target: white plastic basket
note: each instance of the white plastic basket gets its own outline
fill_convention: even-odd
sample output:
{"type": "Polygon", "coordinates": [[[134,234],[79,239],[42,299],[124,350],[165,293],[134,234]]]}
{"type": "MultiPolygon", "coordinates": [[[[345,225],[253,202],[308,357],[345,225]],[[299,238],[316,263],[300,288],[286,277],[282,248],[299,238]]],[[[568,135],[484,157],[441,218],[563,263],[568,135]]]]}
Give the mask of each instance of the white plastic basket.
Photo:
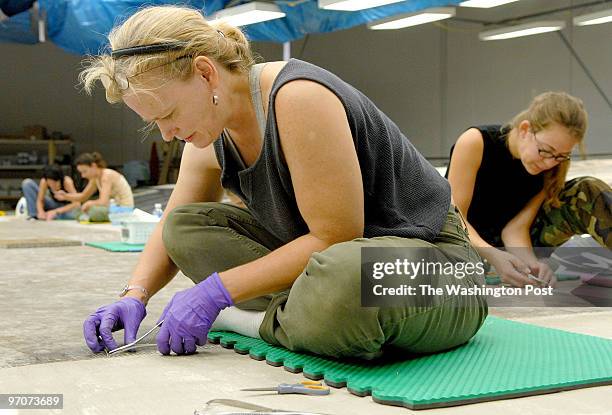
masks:
{"type": "Polygon", "coordinates": [[[150,236],[153,232],[159,220],[126,220],[121,223],[121,241],[128,244],[145,244],[150,236]]]}

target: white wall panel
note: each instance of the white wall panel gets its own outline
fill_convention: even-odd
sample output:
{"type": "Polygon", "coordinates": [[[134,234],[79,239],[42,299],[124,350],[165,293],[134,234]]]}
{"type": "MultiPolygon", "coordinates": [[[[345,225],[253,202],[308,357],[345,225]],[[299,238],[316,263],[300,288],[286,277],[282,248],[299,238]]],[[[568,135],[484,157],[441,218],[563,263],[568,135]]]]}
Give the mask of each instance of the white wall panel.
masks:
{"type": "MultiPolygon", "coordinates": [[[[477,123],[504,122],[527,105],[533,96],[547,90],[565,90],[582,98],[590,114],[590,127],[587,139],[589,153],[612,153],[612,112],[555,33],[504,41],[482,42],[476,37],[481,25],[446,21],[439,25],[433,24],[394,31],[371,31],[363,26],[340,32],[310,36],[301,58],[329,69],[365,93],[394,121],[426,156],[445,158],[452,143],[463,129],[477,123]]],[[[59,130],[72,135],[77,144],[77,152],[100,150],[112,164],[120,164],[133,159],[149,159],[151,142],[158,134],[141,143],[142,135],[138,130],[143,124],[137,116],[121,105],[109,106],[99,88],[93,98],[78,91],[76,86],[80,58],[47,43],[33,46],[0,43],[0,134],[19,134],[25,124],[44,124],[50,131],[59,130]]],[[[606,93],[612,96],[612,23],[588,27],[568,27],[564,33],[606,93]]],[[[526,0],[505,7],[508,15],[517,16],[550,8],[551,2],[526,0]]],[[[282,55],[281,45],[257,42],[253,47],[267,60],[280,60],[282,55]]],[[[493,20],[501,13],[490,10],[474,12],[478,18],[493,20]]],[[[292,43],[292,56],[299,57],[304,40],[292,43]]],[[[562,18],[571,23],[571,12],[564,12],[550,18],[562,18]]],[[[568,5],[571,1],[558,1],[556,7],[568,5]]]]}

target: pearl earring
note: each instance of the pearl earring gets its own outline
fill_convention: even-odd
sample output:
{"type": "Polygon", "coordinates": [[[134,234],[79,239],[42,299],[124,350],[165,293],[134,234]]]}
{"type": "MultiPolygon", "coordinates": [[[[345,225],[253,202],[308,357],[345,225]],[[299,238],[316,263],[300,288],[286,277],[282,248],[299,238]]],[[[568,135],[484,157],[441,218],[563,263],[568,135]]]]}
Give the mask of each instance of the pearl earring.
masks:
{"type": "Polygon", "coordinates": [[[212,100],[212,101],[215,106],[218,105],[219,101],[219,99],[218,95],[213,95],[212,100]]]}

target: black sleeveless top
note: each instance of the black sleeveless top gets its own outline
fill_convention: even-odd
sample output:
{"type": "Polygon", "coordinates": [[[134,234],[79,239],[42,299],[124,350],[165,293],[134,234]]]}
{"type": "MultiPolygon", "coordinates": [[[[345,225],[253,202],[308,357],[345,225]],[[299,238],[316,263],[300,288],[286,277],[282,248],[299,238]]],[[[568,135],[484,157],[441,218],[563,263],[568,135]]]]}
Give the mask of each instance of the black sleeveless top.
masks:
{"type": "Polygon", "coordinates": [[[363,182],[365,219],[364,236],[368,238],[389,235],[433,241],[440,231],[445,220],[450,204],[450,185],[416,149],[393,122],[384,114],[363,94],[331,73],[314,65],[292,58],[278,74],[271,89],[262,148],[259,158],[252,166],[243,169],[224,139],[214,141],[214,149],[222,170],[221,181],[223,187],[229,189],[241,198],[251,213],[264,227],[281,241],[286,243],[309,232],[308,228],[298,208],[289,171],[282,152],[275,114],[274,102],[277,93],[284,84],[297,79],[306,79],[319,83],[335,93],[344,106],[357,153],[363,182]]]}
{"type": "MultiPolygon", "coordinates": [[[[506,136],[510,129],[497,124],[471,127],[479,130],[483,138],[484,145],[481,165],[477,172],[471,204],[468,210],[467,219],[483,239],[494,246],[501,246],[501,232],[503,228],[543,187],[543,174],[532,175],[527,172],[519,159],[514,159],[507,146],[506,136]]],[[[447,176],[451,166],[449,161],[447,176]]],[[[452,161],[453,145],[450,155],[452,161]]]]}
{"type": "MultiPolygon", "coordinates": [[[[70,203],[69,201],[61,201],[55,198],[55,192],[48,188],[48,192],[49,192],[52,199],[57,203],[61,205],[66,205],[70,203]]],[[[66,191],[64,184],[65,176],[64,177],[63,175],[62,180],[59,181],[60,185],[60,190],[66,191]]]]}

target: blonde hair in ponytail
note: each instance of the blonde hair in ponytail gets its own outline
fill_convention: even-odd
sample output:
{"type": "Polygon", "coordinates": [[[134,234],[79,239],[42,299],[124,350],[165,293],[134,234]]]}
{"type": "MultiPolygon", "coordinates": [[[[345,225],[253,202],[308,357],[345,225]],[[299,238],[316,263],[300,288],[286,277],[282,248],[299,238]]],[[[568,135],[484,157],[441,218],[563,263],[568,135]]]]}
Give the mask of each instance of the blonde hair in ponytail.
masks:
{"type": "MultiPolygon", "coordinates": [[[[579,144],[580,151],[584,155],[583,139],[588,125],[588,115],[581,100],[564,92],[546,92],[535,97],[527,108],[514,117],[509,126],[514,129],[518,129],[519,124],[525,120],[529,121],[532,131],[537,132],[543,130],[555,123],[567,129],[569,133],[579,144]]],[[[555,207],[560,207],[560,202],[558,198],[559,192],[563,189],[570,164],[570,161],[560,163],[544,173],[544,186],[547,195],[545,202],[555,207]]]]}
{"type": "Polygon", "coordinates": [[[150,92],[166,82],[176,79],[187,79],[192,73],[192,59],[198,56],[206,56],[214,60],[233,73],[247,73],[255,61],[249,42],[240,29],[222,21],[207,21],[199,11],[188,7],[178,6],[155,6],[142,9],[111,31],[108,37],[112,50],[170,42],[182,42],[186,45],[180,49],[149,54],[114,58],[108,53],[90,57],[84,61],[84,69],[79,75],[79,79],[85,91],[90,94],[96,81],[103,77],[115,80],[118,73],[130,80],[128,90],[121,90],[116,81],[110,82],[106,88],[106,99],[111,103],[120,102],[124,94],[129,93],[150,92]],[[160,81],[156,87],[151,87],[151,79],[147,85],[138,75],[158,67],[162,68],[162,74],[155,81],[160,81]]]}

